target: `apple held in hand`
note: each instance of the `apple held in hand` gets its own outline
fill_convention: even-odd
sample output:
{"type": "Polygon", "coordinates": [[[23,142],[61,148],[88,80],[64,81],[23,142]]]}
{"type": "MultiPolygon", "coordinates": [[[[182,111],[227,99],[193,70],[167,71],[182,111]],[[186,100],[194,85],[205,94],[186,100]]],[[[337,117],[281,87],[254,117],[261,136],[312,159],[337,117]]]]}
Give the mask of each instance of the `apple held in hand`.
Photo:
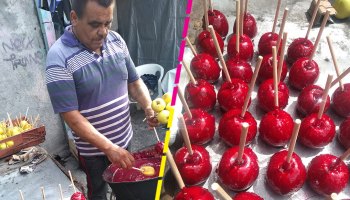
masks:
{"type": "Polygon", "coordinates": [[[220,161],[217,171],[220,180],[223,184],[229,188],[234,191],[242,191],[247,189],[253,184],[257,177],[259,173],[259,168],[258,164],[257,157],[253,151],[249,148],[245,148],[243,153],[242,162],[237,162],[238,151],[239,147],[235,146],[227,150],[223,155],[220,161]]]}
{"type": "Polygon", "coordinates": [[[209,82],[209,83],[213,83],[217,81],[220,76],[221,69],[218,64],[212,56],[208,54],[204,53],[200,54],[197,54],[192,60],[190,66],[191,72],[192,72],[195,79],[203,79],[209,82]]]}
{"type": "Polygon", "coordinates": [[[209,111],[213,109],[216,103],[216,94],[214,88],[214,86],[204,80],[199,79],[198,78],[197,83],[198,84],[188,83],[185,89],[185,98],[190,108],[200,108],[209,111]]]}
{"type": "MultiPolygon", "coordinates": [[[[205,30],[198,35],[197,42],[197,48],[201,53],[205,53],[209,54],[215,58],[218,58],[218,55],[214,44],[214,40],[213,40],[209,31],[205,30]]],[[[222,53],[223,51],[224,43],[222,39],[219,34],[215,32],[221,51],[222,53]]]]}
{"type": "Polygon", "coordinates": [[[169,104],[170,103],[172,99],[172,95],[169,93],[165,93],[162,97],[162,99],[166,102],[164,103],[169,104]]]}
{"type": "Polygon", "coordinates": [[[335,156],[328,154],[324,154],[314,157],[309,165],[307,178],[310,185],[313,190],[318,193],[322,195],[330,195],[333,193],[340,193],[346,186],[349,180],[349,172],[348,168],[342,160],[335,156]]]}
{"type": "Polygon", "coordinates": [[[166,102],[161,98],[157,98],[153,100],[151,106],[152,108],[155,112],[159,112],[165,109],[166,105],[166,102]]]}
{"type": "Polygon", "coordinates": [[[170,113],[171,112],[167,110],[163,110],[159,112],[157,116],[157,120],[162,124],[167,124],[169,119],[170,113]]]}
{"type": "Polygon", "coordinates": [[[174,158],[180,173],[183,180],[186,185],[196,185],[201,183],[205,181],[209,176],[211,172],[212,168],[210,160],[210,155],[204,147],[196,145],[191,145],[193,153],[191,156],[186,147],[184,147],[180,148],[176,153],[174,158]]]}
{"type": "Polygon", "coordinates": [[[193,144],[202,145],[212,140],[214,136],[215,132],[215,120],[214,116],[201,109],[191,109],[192,118],[189,118],[187,111],[184,115],[184,118],[191,143],[193,144]]]}
{"type": "Polygon", "coordinates": [[[192,186],[190,187],[186,187],[182,188],[180,192],[175,196],[174,200],[215,200],[212,194],[206,189],[199,186],[192,186]]]}
{"type": "MultiPolygon", "coordinates": [[[[214,9],[215,10],[208,10],[208,17],[209,25],[212,25],[215,31],[223,38],[224,38],[227,36],[228,32],[228,23],[227,19],[223,13],[219,11],[214,9]]],[[[203,16],[203,29],[206,29],[204,20],[205,20],[203,16]]]]}

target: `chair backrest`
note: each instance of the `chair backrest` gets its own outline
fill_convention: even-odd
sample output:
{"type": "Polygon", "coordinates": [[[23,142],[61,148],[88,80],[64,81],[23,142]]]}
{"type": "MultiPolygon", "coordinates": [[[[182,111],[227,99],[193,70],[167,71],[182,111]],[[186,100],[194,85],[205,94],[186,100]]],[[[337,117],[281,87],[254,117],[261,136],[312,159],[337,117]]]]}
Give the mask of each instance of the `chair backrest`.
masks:
{"type": "Polygon", "coordinates": [[[162,96],[161,81],[164,75],[164,69],[161,65],[157,64],[151,63],[150,64],[146,64],[142,65],[136,67],[136,70],[138,74],[140,77],[145,74],[150,74],[154,75],[158,77],[158,84],[157,89],[158,87],[157,93],[153,95],[151,94],[152,99],[157,98],[155,97],[160,97],[162,96]]]}

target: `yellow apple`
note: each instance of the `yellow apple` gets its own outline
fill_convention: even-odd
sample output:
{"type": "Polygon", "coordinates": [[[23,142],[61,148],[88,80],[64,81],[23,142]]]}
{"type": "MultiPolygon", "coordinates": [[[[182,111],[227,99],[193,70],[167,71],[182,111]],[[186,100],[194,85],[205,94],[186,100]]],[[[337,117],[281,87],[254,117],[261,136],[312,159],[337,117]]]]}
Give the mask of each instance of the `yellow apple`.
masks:
{"type": "Polygon", "coordinates": [[[167,124],[168,122],[169,117],[170,113],[168,110],[162,110],[162,111],[158,113],[157,118],[158,121],[162,124],[167,124]]]}
{"type": "Polygon", "coordinates": [[[169,111],[169,112],[174,111],[174,107],[170,105],[172,104],[171,103],[169,103],[167,104],[165,109],[169,111]]]}
{"type": "Polygon", "coordinates": [[[10,137],[13,135],[13,131],[14,127],[8,127],[6,133],[7,136],[10,137]]]}
{"type": "Polygon", "coordinates": [[[6,134],[0,134],[0,141],[6,139],[7,138],[6,134]]]}
{"type": "Polygon", "coordinates": [[[152,109],[156,112],[159,112],[165,109],[166,105],[165,101],[161,98],[155,98],[157,99],[153,100],[151,105],[152,109]]]}
{"type": "Polygon", "coordinates": [[[165,93],[162,97],[162,98],[165,102],[167,104],[171,102],[172,98],[171,94],[169,93],[165,93]]]}
{"type": "Polygon", "coordinates": [[[19,126],[23,128],[25,126],[28,124],[29,124],[26,120],[22,120],[22,122],[21,120],[19,126]]]}
{"type": "Polygon", "coordinates": [[[31,124],[28,123],[22,127],[24,131],[25,131],[29,130],[33,128],[31,124]]]}
{"type": "Polygon", "coordinates": [[[24,131],[23,130],[23,129],[17,126],[15,126],[14,128],[13,126],[12,136],[14,136],[19,134],[24,131]]]}
{"type": "Polygon", "coordinates": [[[13,146],[14,144],[15,143],[11,140],[12,141],[8,141],[7,140],[6,145],[8,148],[13,146]]]}
{"type": "Polygon", "coordinates": [[[3,135],[5,132],[4,128],[0,127],[0,135],[3,135]]]}
{"type": "Polygon", "coordinates": [[[334,8],[337,12],[335,17],[339,19],[344,19],[350,17],[350,0],[335,0],[332,6],[334,7],[334,8]]]}
{"type": "Polygon", "coordinates": [[[0,121],[0,127],[2,128],[6,128],[7,127],[6,123],[2,121],[1,123],[0,121]]]}
{"type": "Polygon", "coordinates": [[[0,143],[0,150],[6,149],[7,147],[5,143],[0,143]]]}

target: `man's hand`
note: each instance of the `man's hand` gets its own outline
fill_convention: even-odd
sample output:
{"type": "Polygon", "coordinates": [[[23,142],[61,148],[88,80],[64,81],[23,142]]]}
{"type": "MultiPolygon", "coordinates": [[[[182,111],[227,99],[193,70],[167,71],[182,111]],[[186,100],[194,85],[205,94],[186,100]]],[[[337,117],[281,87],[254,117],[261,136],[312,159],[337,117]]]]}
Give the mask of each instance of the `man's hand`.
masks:
{"type": "Polygon", "coordinates": [[[150,107],[149,107],[144,110],[146,117],[147,123],[149,126],[150,127],[156,127],[160,124],[159,123],[152,108],[150,107]]]}
{"type": "Polygon", "coordinates": [[[134,161],[135,161],[132,155],[126,150],[116,145],[114,145],[111,149],[106,152],[105,153],[109,160],[111,162],[114,164],[118,164],[120,167],[129,169],[134,165],[134,161]]]}

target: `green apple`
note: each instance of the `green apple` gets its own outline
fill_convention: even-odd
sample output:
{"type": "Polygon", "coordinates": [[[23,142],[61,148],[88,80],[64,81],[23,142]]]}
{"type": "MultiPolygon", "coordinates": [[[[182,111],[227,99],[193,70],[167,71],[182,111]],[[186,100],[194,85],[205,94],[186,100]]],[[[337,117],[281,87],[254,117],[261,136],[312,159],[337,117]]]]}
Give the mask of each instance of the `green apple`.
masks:
{"type": "Polygon", "coordinates": [[[7,140],[6,145],[8,148],[13,146],[14,144],[15,143],[11,140],[12,141],[8,141],[7,140]]]}
{"type": "Polygon", "coordinates": [[[169,93],[165,93],[162,97],[162,98],[165,102],[167,104],[171,102],[172,98],[171,94],[169,93]]]}
{"type": "Polygon", "coordinates": [[[6,149],[7,147],[5,143],[0,143],[0,150],[6,149]]]}
{"type": "Polygon", "coordinates": [[[162,124],[166,124],[168,123],[169,115],[170,117],[170,112],[167,110],[162,110],[162,111],[158,113],[157,118],[158,121],[162,124]]]}
{"type": "Polygon", "coordinates": [[[161,98],[155,98],[157,99],[153,100],[151,105],[152,109],[156,112],[159,112],[165,109],[166,105],[165,101],[161,98]]]}
{"type": "Polygon", "coordinates": [[[334,7],[334,8],[337,12],[335,17],[339,19],[344,19],[348,17],[350,17],[350,0],[335,0],[332,6],[334,7]]]}

